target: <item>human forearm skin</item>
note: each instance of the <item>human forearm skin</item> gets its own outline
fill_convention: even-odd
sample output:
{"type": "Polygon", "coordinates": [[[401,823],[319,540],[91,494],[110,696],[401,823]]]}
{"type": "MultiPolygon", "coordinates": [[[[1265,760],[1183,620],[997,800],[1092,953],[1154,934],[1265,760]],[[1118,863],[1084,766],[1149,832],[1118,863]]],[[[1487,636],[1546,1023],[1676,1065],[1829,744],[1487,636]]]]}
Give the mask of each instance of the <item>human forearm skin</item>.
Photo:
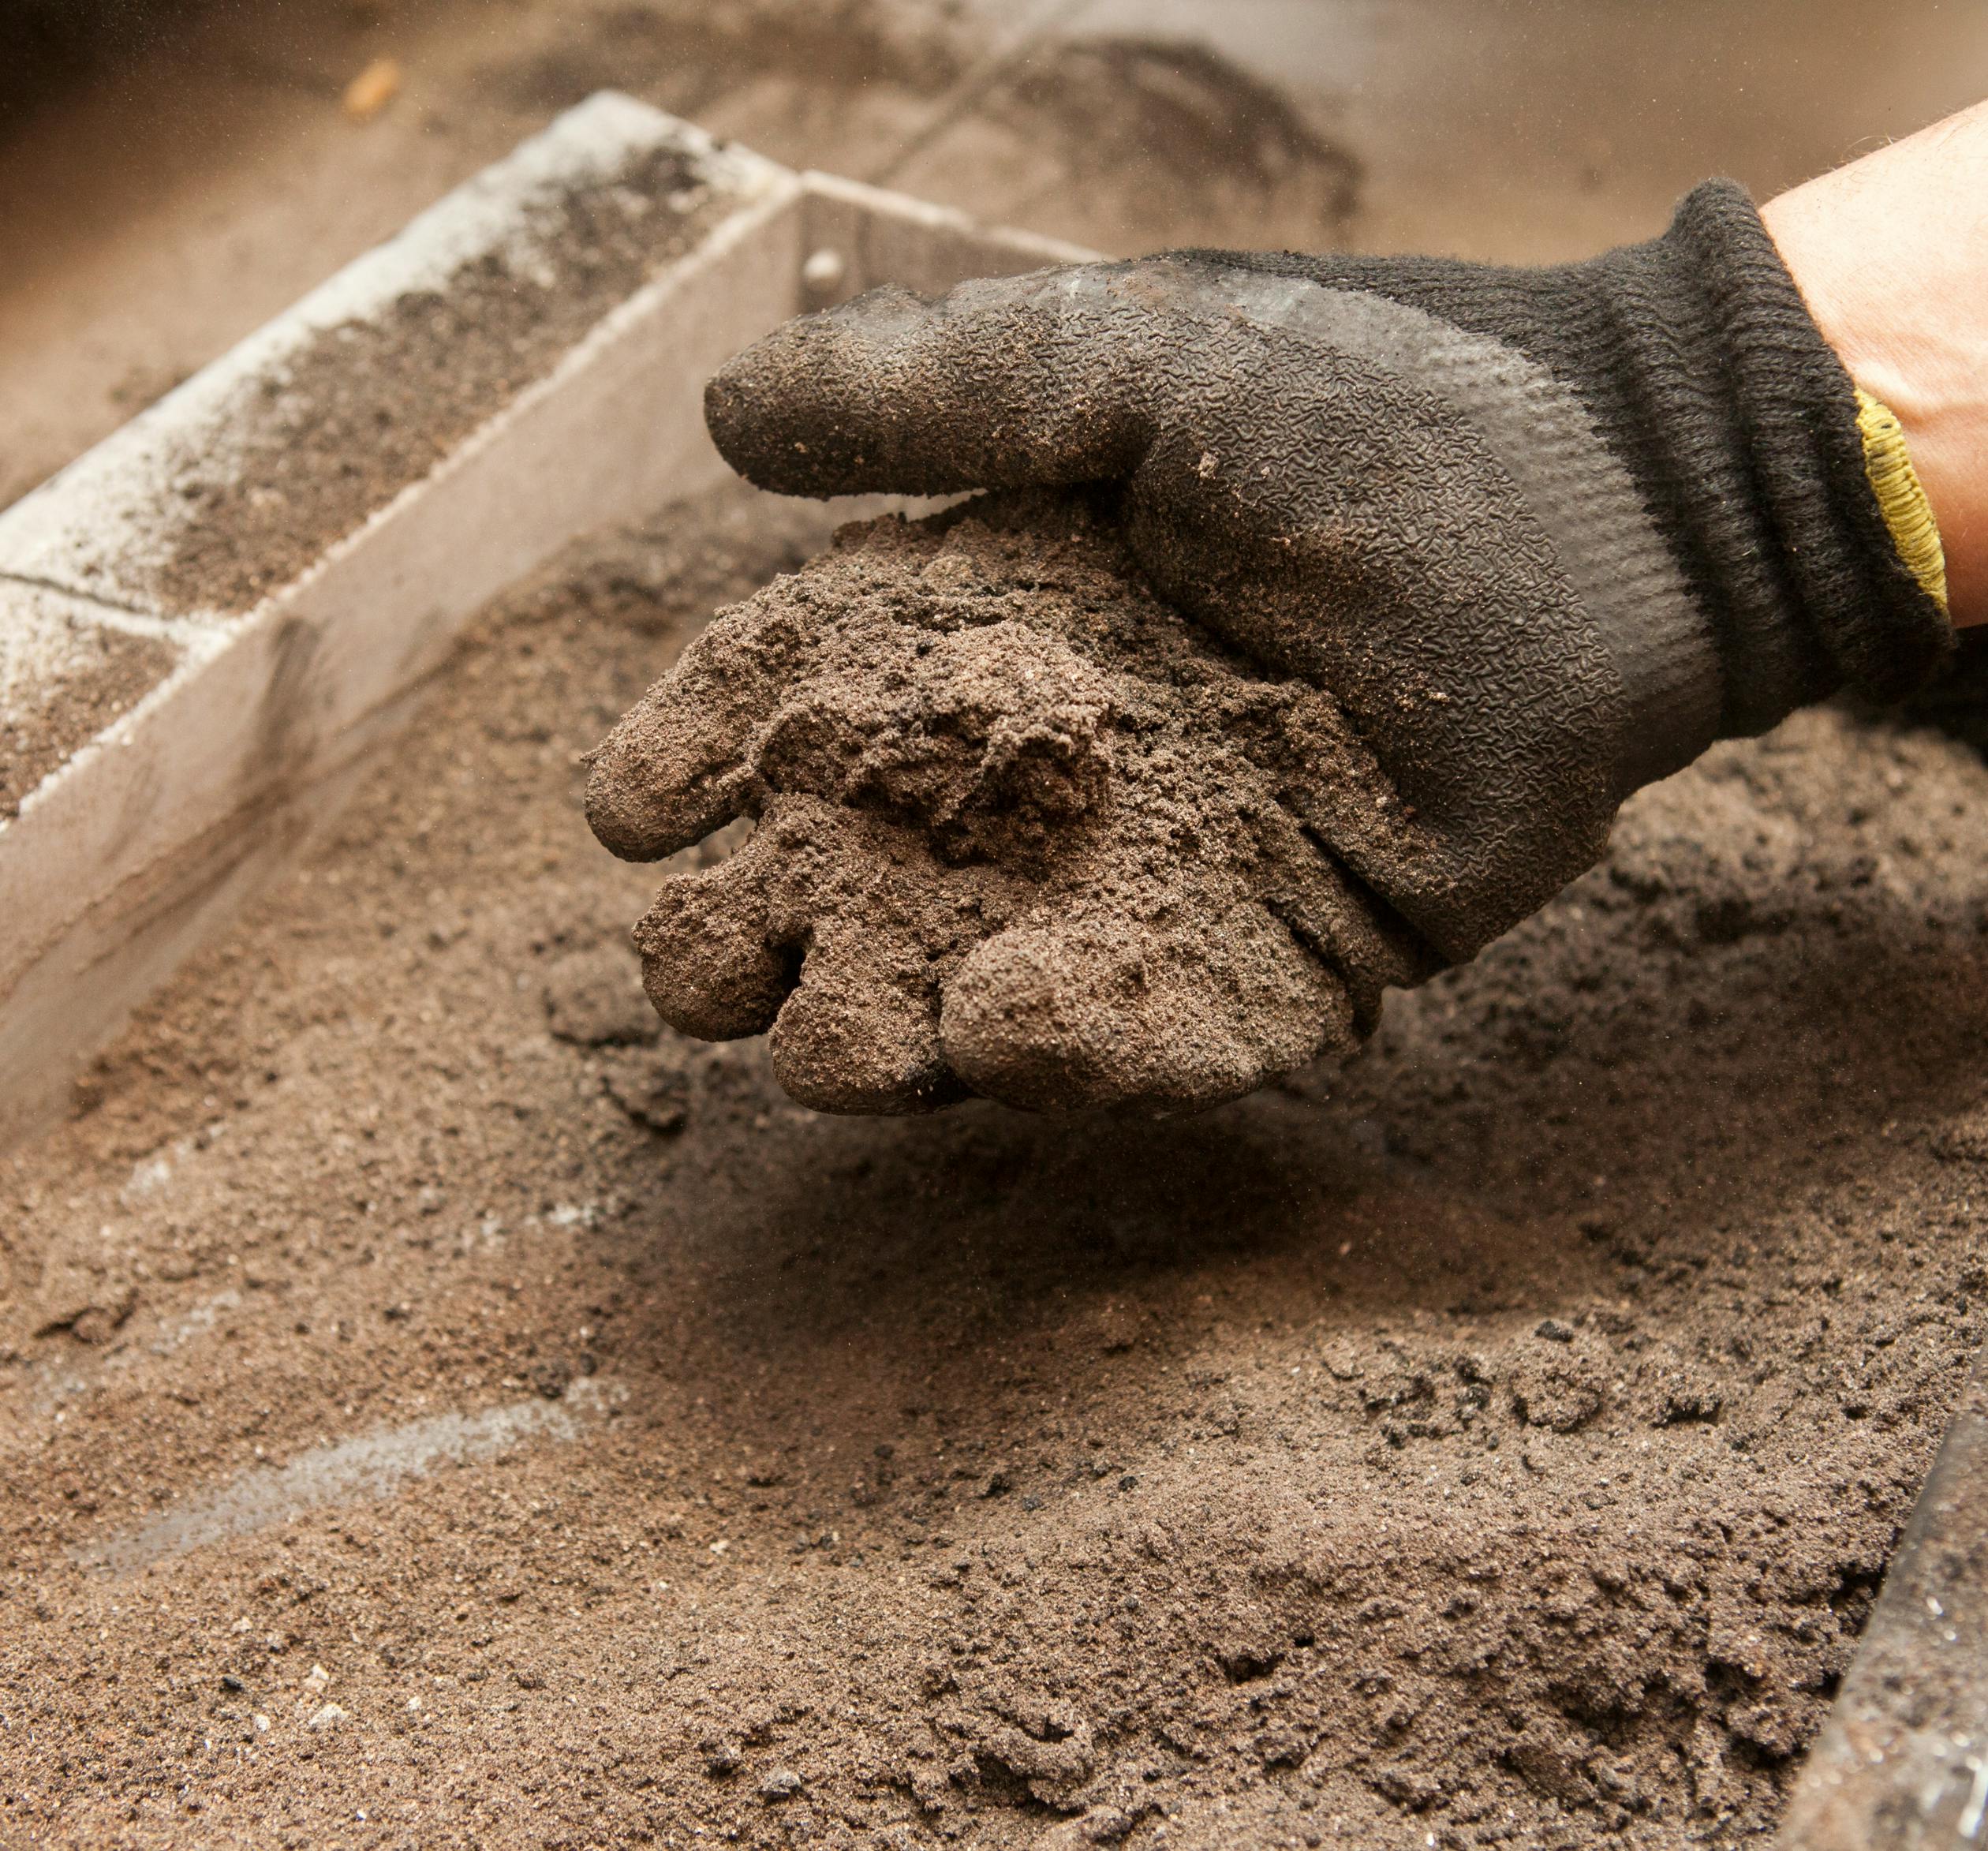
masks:
{"type": "Polygon", "coordinates": [[[1949,612],[1956,626],[1988,623],[1988,103],[1980,104],[1781,195],[1763,208],[1762,216],[1819,327],[1858,385],[1889,406],[1903,426],[1912,462],[1938,524],[1945,554],[1949,612]]]}

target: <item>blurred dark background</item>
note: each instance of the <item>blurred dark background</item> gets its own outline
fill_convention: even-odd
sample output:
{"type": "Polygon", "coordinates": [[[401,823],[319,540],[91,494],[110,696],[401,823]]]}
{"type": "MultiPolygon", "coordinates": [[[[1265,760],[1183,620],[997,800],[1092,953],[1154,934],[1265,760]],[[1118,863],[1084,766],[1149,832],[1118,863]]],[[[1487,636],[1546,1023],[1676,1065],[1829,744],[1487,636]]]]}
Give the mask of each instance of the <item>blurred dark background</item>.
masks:
{"type": "Polygon", "coordinates": [[[174,29],[182,29],[201,0],[0,0],[0,38],[4,38],[6,56],[0,59],[0,137],[13,133],[36,104],[58,100],[65,87],[80,80],[99,76],[167,43],[174,29]]]}
{"type": "Polygon", "coordinates": [[[596,88],[618,87],[789,163],[841,171],[1116,253],[1184,243],[1428,250],[1523,262],[1572,257],[1660,229],[1677,196],[1707,173],[1729,172],[1765,195],[1988,93],[1988,5],[1943,0],[0,0],[0,505],[5,504],[458,182],[596,88]]]}

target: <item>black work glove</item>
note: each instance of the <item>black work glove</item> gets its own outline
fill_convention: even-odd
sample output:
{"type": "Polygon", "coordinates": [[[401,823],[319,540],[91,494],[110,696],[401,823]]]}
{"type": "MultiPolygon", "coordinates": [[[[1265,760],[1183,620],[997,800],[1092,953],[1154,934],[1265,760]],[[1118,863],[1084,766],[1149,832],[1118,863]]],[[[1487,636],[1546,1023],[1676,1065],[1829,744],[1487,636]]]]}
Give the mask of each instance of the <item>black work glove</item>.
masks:
{"type": "MultiPolygon", "coordinates": [[[[1597,860],[1620,800],[1726,735],[1754,733],[1845,684],[1891,699],[1921,682],[1951,644],[1943,609],[1902,562],[1867,473],[1856,397],[1743,193],[1717,181],[1693,193],[1664,237],[1577,265],[1523,271],[1433,260],[1194,252],[966,284],[935,302],[891,290],[789,324],[731,362],[708,387],[707,419],[727,459],[763,487],[807,495],[1114,483],[1129,549],[1158,593],[1265,672],[1329,691],[1385,781],[1328,778],[1282,793],[1310,832],[1416,944],[1413,975],[1469,957],[1597,860]]],[[[589,812],[621,853],[659,853],[662,836],[620,832],[641,768],[610,753],[597,768],[589,812]]]]}
{"type": "Polygon", "coordinates": [[[1197,252],[967,284],[934,303],[891,290],[787,325],[729,364],[708,391],[708,421],[727,461],[761,487],[811,495],[1121,481],[1134,551],[1160,595],[1265,665],[1328,686],[1416,812],[1413,829],[1363,829],[1358,812],[1331,821],[1338,852],[1449,959],[1465,959],[1595,862],[1620,799],[1728,735],[1756,733],[1846,683],[1883,699],[1916,686],[1950,645],[1944,615],[1900,561],[1867,476],[1853,385],[1814,325],[1750,201],[1732,185],[1712,181],[1689,196],[1665,236],[1576,265],[1525,271],[1434,260],[1197,252]]]}

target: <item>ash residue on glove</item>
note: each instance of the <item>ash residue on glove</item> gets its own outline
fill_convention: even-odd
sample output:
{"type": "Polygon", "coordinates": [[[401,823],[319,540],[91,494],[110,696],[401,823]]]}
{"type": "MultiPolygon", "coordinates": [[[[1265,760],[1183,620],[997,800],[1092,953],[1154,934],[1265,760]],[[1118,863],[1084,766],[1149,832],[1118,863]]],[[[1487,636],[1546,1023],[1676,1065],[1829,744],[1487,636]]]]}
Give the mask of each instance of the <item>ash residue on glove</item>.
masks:
{"type": "Polygon", "coordinates": [[[1301,682],[1265,677],[1153,597],[1125,552],[1107,505],[1073,495],[992,496],[921,524],[891,518],[843,530],[832,553],[719,615],[599,750],[588,795],[589,818],[605,843],[629,858],[660,858],[744,813],[757,819],[752,839],[718,867],[671,878],[636,933],[649,996],[667,1021],[716,1039],[772,1030],[775,1069],[794,1098],[826,1110],[914,1111],[977,1092],[1031,1108],[1196,1106],[1238,1094],[1319,1055],[1348,1049],[1373,1022],[1383,985],[1414,980],[1426,961],[1299,817],[1352,806],[1399,821],[1399,806],[1330,699],[1301,682]]]}

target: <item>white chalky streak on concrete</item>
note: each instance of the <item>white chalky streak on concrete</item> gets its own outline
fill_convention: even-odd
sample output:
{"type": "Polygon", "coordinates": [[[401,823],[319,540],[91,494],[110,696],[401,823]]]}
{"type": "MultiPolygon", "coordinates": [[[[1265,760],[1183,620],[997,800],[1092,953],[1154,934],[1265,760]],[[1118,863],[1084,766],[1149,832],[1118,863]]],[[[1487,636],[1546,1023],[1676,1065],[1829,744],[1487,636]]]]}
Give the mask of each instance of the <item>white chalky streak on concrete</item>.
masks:
{"type": "Polygon", "coordinates": [[[351,1502],[386,1500],[441,1465],[481,1463],[525,1443],[562,1443],[580,1438],[584,1420],[618,1394],[594,1379],[582,1379],[560,1401],[522,1400],[469,1414],[443,1414],[305,1451],[283,1466],[255,1469],[217,1490],[187,1498],[143,1525],[76,1552],[78,1559],[122,1576],[212,1543],[273,1528],[312,1510],[351,1502]]]}
{"type": "MultiPolygon", "coordinates": [[[[196,432],[210,469],[224,466],[241,438],[233,411],[282,376],[285,362],[316,335],[341,324],[375,319],[405,294],[442,287],[461,264],[492,253],[514,259],[524,252],[540,205],[568,190],[597,181],[658,146],[678,146],[698,159],[704,181],[744,200],[780,171],[744,150],[721,148],[707,136],[622,95],[604,92],[589,99],[413,221],[396,237],[361,256],[9,509],[0,521],[0,566],[88,596],[137,599],[134,574],[162,556],[171,523],[161,518],[174,468],[196,432]]],[[[202,622],[227,630],[238,618],[211,613],[202,622]]]]}

